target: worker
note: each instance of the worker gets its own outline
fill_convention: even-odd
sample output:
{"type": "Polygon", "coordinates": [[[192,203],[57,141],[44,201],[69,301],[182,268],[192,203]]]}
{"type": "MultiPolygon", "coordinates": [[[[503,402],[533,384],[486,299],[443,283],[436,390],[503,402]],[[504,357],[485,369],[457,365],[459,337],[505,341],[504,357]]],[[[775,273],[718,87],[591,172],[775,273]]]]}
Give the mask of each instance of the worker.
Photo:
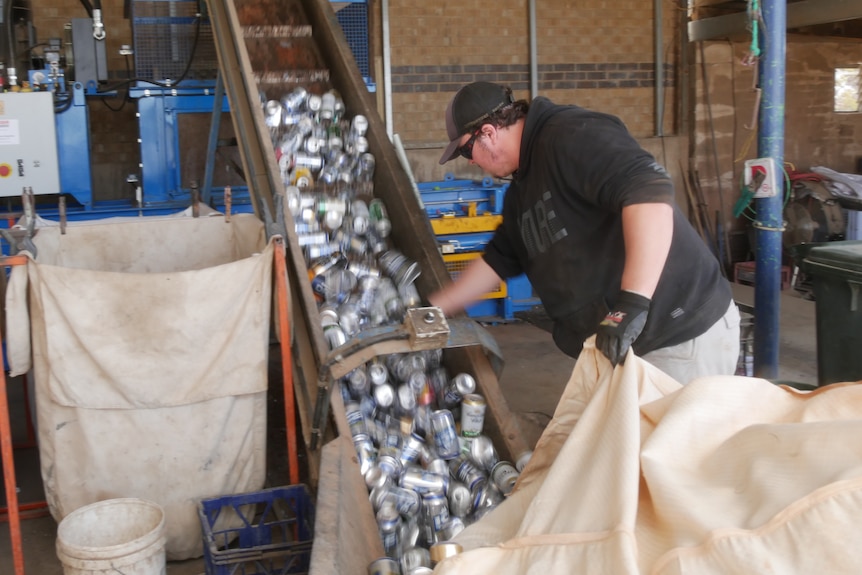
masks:
{"type": "Polygon", "coordinates": [[[553,340],[562,351],[576,359],[588,337],[596,333],[596,347],[616,366],[624,360],[629,349],[684,384],[704,375],[733,375],[739,354],[739,313],[717,260],[675,204],[672,180],[651,154],[638,145],[619,118],[573,105],[558,105],[544,97],[515,101],[510,87],[476,81],[459,89],[444,112],[450,142],[440,160],[441,165],[460,156],[497,178],[512,178],[504,200],[502,221],[484,251],[456,279],[428,298],[447,315],[459,312],[505,280],[525,272],[553,324],[553,340]]]}

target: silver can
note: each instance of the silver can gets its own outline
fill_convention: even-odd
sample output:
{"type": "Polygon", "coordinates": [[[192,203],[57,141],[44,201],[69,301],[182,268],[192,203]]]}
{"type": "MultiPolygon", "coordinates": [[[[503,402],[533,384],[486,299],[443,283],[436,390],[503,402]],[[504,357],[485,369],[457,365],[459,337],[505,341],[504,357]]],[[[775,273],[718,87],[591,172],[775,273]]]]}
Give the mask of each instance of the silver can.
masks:
{"type": "Polygon", "coordinates": [[[363,136],[356,136],[351,139],[350,147],[352,155],[360,155],[368,153],[369,145],[367,138],[363,136]]]}
{"type": "Polygon", "coordinates": [[[352,393],[357,397],[366,394],[369,388],[369,383],[368,378],[363,366],[355,368],[345,376],[352,393]]]}
{"type": "Polygon", "coordinates": [[[516,461],[515,466],[519,473],[522,472],[529,462],[532,456],[533,452],[532,450],[527,450],[522,453],[517,457],[516,461]]]}
{"type": "Polygon", "coordinates": [[[384,505],[388,503],[394,504],[399,513],[405,517],[409,517],[413,516],[419,512],[421,508],[421,499],[420,495],[408,489],[403,488],[396,485],[391,485],[383,487],[375,487],[369,495],[369,499],[375,511],[380,509],[384,505]]]}
{"type": "Polygon", "coordinates": [[[318,112],[320,120],[328,121],[333,119],[335,112],[335,95],[332,91],[328,91],[321,96],[321,104],[318,112]]]}
{"type": "Polygon", "coordinates": [[[400,484],[403,488],[409,489],[422,495],[433,492],[438,492],[442,493],[446,488],[449,480],[448,476],[443,476],[417,468],[405,469],[401,477],[400,484]]]}
{"type": "Polygon", "coordinates": [[[378,467],[388,476],[393,480],[400,478],[403,471],[403,466],[399,457],[400,455],[400,450],[389,447],[381,447],[378,455],[377,462],[378,467]]]}
{"type": "MultiPolygon", "coordinates": [[[[359,332],[361,319],[360,312],[356,303],[352,301],[346,301],[340,305],[338,310],[339,318],[339,323],[347,336],[352,337],[359,332]]],[[[361,371],[366,374],[365,369],[361,371]]]]}
{"type": "Polygon", "coordinates": [[[282,97],[281,102],[285,110],[291,113],[298,113],[302,109],[306,102],[308,93],[304,87],[296,87],[295,89],[282,97]]]}
{"type": "Polygon", "coordinates": [[[401,535],[401,516],[393,503],[386,503],[376,512],[376,519],[386,555],[396,559],[400,558],[401,548],[400,533],[401,535]]]}
{"type": "Polygon", "coordinates": [[[476,386],[475,379],[470,375],[466,373],[460,373],[455,375],[446,387],[443,398],[443,405],[450,408],[458,405],[466,395],[474,393],[476,386]]]}
{"type": "Polygon", "coordinates": [[[269,100],[264,105],[264,114],[266,127],[275,128],[281,126],[283,108],[281,102],[274,100],[269,100]]]}
{"type": "Polygon", "coordinates": [[[401,463],[405,466],[411,463],[416,463],[419,461],[424,443],[422,437],[412,432],[409,436],[404,439],[401,456],[401,463]]]}
{"type": "Polygon", "coordinates": [[[459,457],[450,461],[450,471],[451,475],[463,483],[472,491],[477,485],[486,480],[486,475],[463,455],[460,455],[459,457]]]}
{"type": "Polygon", "coordinates": [[[487,404],[484,397],[478,394],[468,394],[463,397],[461,404],[461,434],[466,437],[475,437],[481,434],[483,430],[485,413],[487,404]]]}
{"type": "Polygon", "coordinates": [[[401,575],[398,563],[393,559],[389,557],[385,557],[376,560],[369,564],[367,571],[368,575],[401,575]]]}
{"type": "Polygon", "coordinates": [[[426,465],[426,470],[432,473],[446,477],[450,475],[448,463],[445,460],[438,457],[430,460],[426,465]]]}
{"type": "Polygon", "coordinates": [[[309,94],[307,97],[306,106],[307,110],[311,112],[316,114],[320,110],[322,102],[321,96],[316,94],[309,94]]]}
{"type": "Polygon", "coordinates": [[[413,415],[416,410],[416,398],[411,387],[407,384],[402,384],[397,388],[398,407],[401,413],[413,415]]]}
{"type": "Polygon", "coordinates": [[[322,318],[321,325],[323,330],[323,334],[331,350],[333,350],[345,344],[348,341],[346,335],[338,322],[337,314],[334,319],[329,316],[322,318]]]}
{"type": "Polygon", "coordinates": [[[395,398],[395,392],[393,387],[387,383],[381,383],[383,384],[373,385],[372,392],[374,398],[378,406],[383,410],[388,410],[393,406],[395,398]]]}
{"type": "Polygon", "coordinates": [[[364,477],[367,488],[371,491],[377,488],[387,488],[392,485],[392,478],[380,467],[379,463],[380,457],[378,457],[378,462],[370,468],[364,477]]]}
{"type": "Polygon", "coordinates": [[[449,518],[448,502],[442,492],[437,491],[435,492],[429,492],[422,495],[422,502],[428,527],[434,532],[425,537],[429,544],[437,542],[439,538],[438,535],[449,518]]]}
{"type": "Polygon", "coordinates": [[[302,247],[314,245],[324,245],[329,242],[326,232],[314,232],[316,233],[300,234],[297,235],[297,244],[302,247]]]}
{"type": "Polygon", "coordinates": [[[420,306],[422,302],[417,289],[413,283],[403,286],[399,286],[398,290],[401,300],[406,308],[414,308],[420,306]]]}
{"type": "Polygon", "coordinates": [[[450,481],[450,487],[447,495],[449,502],[450,515],[462,518],[467,517],[472,510],[473,501],[470,489],[464,484],[458,481],[450,481]]]}
{"type": "Polygon", "coordinates": [[[351,202],[350,208],[350,212],[352,220],[353,231],[357,234],[361,235],[365,235],[370,224],[370,218],[368,206],[363,200],[356,199],[351,202]]]}
{"type": "MultiPolygon", "coordinates": [[[[384,364],[378,361],[371,361],[367,366],[367,371],[373,385],[380,385],[388,381],[388,370],[384,364]]],[[[359,276],[360,289],[362,289],[362,276],[359,276]]]]}
{"type": "Polygon", "coordinates": [[[375,230],[380,237],[384,238],[388,237],[391,231],[391,223],[384,202],[378,198],[374,198],[368,205],[369,218],[375,230]]]}
{"type": "Polygon", "coordinates": [[[411,547],[403,552],[400,562],[403,573],[409,573],[410,571],[420,567],[430,567],[431,563],[430,554],[427,549],[420,547],[411,547]]]}
{"type": "Polygon", "coordinates": [[[352,135],[359,136],[365,136],[367,132],[368,128],[368,119],[364,115],[358,114],[353,117],[351,122],[351,126],[350,130],[352,135]]]}
{"type": "Polygon", "coordinates": [[[504,496],[508,496],[514,488],[519,476],[517,469],[509,462],[504,461],[499,461],[493,468],[491,472],[491,478],[494,484],[497,488],[504,496]]]}
{"type": "Polygon", "coordinates": [[[373,227],[366,232],[366,236],[371,254],[377,257],[389,249],[389,245],[387,240],[379,235],[373,227]]]}
{"type": "Polygon", "coordinates": [[[323,158],[318,154],[297,152],[291,156],[290,161],[291,168],[307,168],[313,172],[317,172],[323,168],[323,158]]]}
{"type": "Polygon", "coordinates": [[[345,404],[345,409],[346,417],[352,436],[363,435],[368,437],[368,428],[366,420],[359,403],[354,401],[345,404]]]}
{"type": "Polygon", "coordinates": [[[419,277],[421,271],[417,263],[411,260],[399,251],[392,249],[385,252],[379,256],[380,265],[394,281],[397,285],[406,285],[411,283],[419,277]]]}
{"type": "Polygon", "coordinates": [[[375,463],[376,459],[376,453],[370,438],[365,434],[353,435],[354,448],[355,447],[357,453],[360,469],[360,473],[364,476],[375,463]]]}
{"type": "Polygon", "coordinates": [[[424,374],[427,366],[427,362],[425,358],[421,353],[415,352],[410,352],[399,356],[395,362],[391,371],[400,382],[408,382],[411,375],[417,372],[424,374]]]}
{"type": "Polygon", "coordinates": [[[353,174],[356,180],[360,182],[369,182],[373,180],[376,164],[375,156],[369,152],[365,152],[360,155],[355,165],[353,174]]]}
{"type": "Polygon", "coordinates": [[[431,415],[431,426],[435,444],[439,457],[445,460],[449,460],[457,458],[460,454],[460,449],[455,426],[454,418],[450,410],[435,410],[431,415]]]}
{"type": "Polygon", "coordinates": [[[332,242],[324,244],[304,246],[306,258],[310,260],[328,255],[332,255],[340,251],[340,246],[335,243],[332,242]]]}
{"type": "Polygon", "coordinates": [[[499,461],[498,455],[492,441],[486,435],[479,435],[471,439],[470,446],[470,459],[487,472],[490,472],[499,461]]]}
{"type": "Polygon", "coordinates": [[[498,506],[503,500],[503,496],[492,482],[482,481],[475,486],[472,490],[473,498],[473,508],[474,514],[480,512],[480,510],[489,510],[498,506]]]}
{"type": "Polygon", "coordinates": [[[440,541],[448,541],[452,539],[465,529],[465,524],[461,517],[453,516],[451,514],[451,508],[450,511],[450,517],[443,526],[439,534],[440,541]]]}
{"type": "Polygon", "coordinates": [[[352,272],[359,278],[367,276],[372,276],[378,278],[380,277],[380,269],[366,261],[357,261],[355,260],[348,263],[348,269],[352,272]]]}

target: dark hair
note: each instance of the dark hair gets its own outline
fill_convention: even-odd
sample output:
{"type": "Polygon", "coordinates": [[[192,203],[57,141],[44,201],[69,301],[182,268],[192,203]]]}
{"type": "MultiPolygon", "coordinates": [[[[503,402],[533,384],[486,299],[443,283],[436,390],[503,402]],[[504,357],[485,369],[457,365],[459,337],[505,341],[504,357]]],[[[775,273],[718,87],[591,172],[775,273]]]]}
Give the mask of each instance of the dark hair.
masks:
{"type": "Polygon", "coordinates": [[[490,114],[487,118],[482,121],[482,124],[488,123],[493,125],[497,128],[504,128],[513,125],[519,120],[526,117],[529,109],[529,103],[525,100],[518,100],[506,106],[499,110],[490,114]]]}

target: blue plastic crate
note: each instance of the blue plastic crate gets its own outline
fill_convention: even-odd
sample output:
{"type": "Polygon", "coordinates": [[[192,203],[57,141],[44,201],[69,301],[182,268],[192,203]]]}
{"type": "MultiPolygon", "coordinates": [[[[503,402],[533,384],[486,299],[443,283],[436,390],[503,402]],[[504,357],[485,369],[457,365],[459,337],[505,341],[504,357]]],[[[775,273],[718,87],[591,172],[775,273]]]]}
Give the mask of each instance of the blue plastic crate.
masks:
{"type": "Polygon", "coordinates": [[[198,511],[202,526],[203,546],[207,575],[275,575],[304,574],[308,572],[313,539],[314,508],[307,487],[302,484],[273,488],[256,492],[200,500],[198,511]]]}

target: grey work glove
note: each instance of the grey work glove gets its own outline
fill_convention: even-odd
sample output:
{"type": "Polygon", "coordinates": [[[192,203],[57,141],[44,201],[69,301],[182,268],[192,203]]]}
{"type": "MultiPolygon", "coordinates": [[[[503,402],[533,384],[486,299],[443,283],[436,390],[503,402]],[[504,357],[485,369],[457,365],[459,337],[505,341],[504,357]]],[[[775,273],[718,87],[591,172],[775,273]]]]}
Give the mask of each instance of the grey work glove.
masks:
{"type": "Polygon", "coordinates": [[[629,348],[641,333],[647,320],[648,312],[651,301],[649,298],[633,292],[622,290],[619,294],[615,306],[600,323],[597,331],[596,346],[610,361],[615,366],[623,361],[629,348]]]}

